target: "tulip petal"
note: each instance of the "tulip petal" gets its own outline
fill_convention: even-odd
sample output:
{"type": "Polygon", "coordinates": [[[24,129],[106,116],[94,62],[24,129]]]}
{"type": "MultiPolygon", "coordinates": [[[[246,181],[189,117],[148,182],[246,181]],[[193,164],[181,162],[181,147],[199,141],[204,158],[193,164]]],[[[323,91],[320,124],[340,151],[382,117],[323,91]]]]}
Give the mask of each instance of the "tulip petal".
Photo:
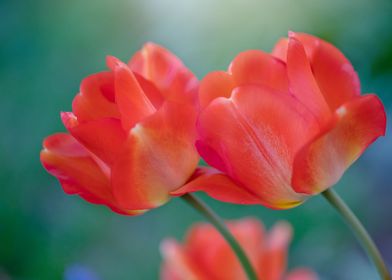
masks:
{"type": "Polygon", "coordinates": [[[109,186],[109,180],[94,160],[89,155],[88,151],[71,136],[64,133],[60,133],[49,136],[45,139],[43,144],[44,148],[41,152],[40,158],[43,165],[48,172],[59,179],[66,193],[71,194],[86,194],[90,202],[102,204],[105,198],[112,197],[109,186]]]}
{"type": "Polygon", "coordinates": [[[115,97],[121,116],[122,127],[127,131],[133,127],[140,121],[146,117],[154,113],[156,109],[148,98],[144,92],[137,79],[127,65],[114,57],[107,57],[107,65],[112,68],[115,74],[115,97]]]}
{"type": "MultiPolygon", "coordinates": [[[[298,33],[291,31],[289,31],[289,38],[294,38],[301,42],[305,50],[307,56],[310,61],[312,59],[314,51],[319,45],[322,40],[316,37],[303,33],[298,33]]],[[[288,38],[281,38],[274,47],[272,51],[272,55],[284,61],[287,61],[287,54],[288,50],[289,40],[288,38]]]]}
{"type": "Polygon", "coordinates": [[[284,62],[269,54],[259,50],[250,50],[241,53],[234,58],[229,68],[229,73],[231,73],[235,82],[236,86],[249,85],[256,84],[270,87],[275,90],[284,92],[288,92],[288,80],[286,72],[286,66],[284,62]]]}
{"type": "MultiPolygon", "coordinates": [[[[359,78],[353,67],[347,58],[335,47],[331,44],[314,36],[308,34],[291,32],[290,35],[300,41],[304,47],[311,66],[312,71],[317,84],[330,108],[332,111],[336,110],[339,106],[356,96],[360,95],[360,83],[359,78]]],[[[283,38],[276,45],[272,53],[276,57],[286,61],[289,39],[283,38]]]]}
{"type": "Polygon", "coordinates": [[[358,76],[350,62],[338,49],[331,44],[310,35],[304,34],[296,34],[296,38],[303,42],[305,49],[311,49],[307,52],[312,53],[310,60],[313,74],[322,93],[331,110],[336,110],[339,106],[348,101],[352,98],[360,95],[360,82],[358,76]]]}
{"type": "Polygon", "coordinates": [[[265,279],[283,279],[283,275],[285,274],[287,263],[287,257],[288,247],[292,237],[292,231],[291,227],[288,223],[284,222],[278,222],[269,232],[265,243],[260,266],[262,271],[261,275],[263,275],[265,279]]]}
{"type": "Polygon", "coordinates": [[[291,165],[295,154],[302,144],[303,139],[311,138],[316,132],[317,127],[313,118],[294,97],[265,88],[252,86],[236,88],[230,99],[218,98],[207,107],[200,115],[198,128],[201,143],[215,151],[211,158],[210,153],[203,154],[203,150],[199,150],[203,158],[212,166],[227,174],[233,180],[238,183],[251,193],[257,195],[265,206],[276,208],[286,208],[293,207],[301,203],[305,197],[294,192],[290,186],[291,172],[291,165]],[[216,166],[218,155],[225,166],[216,166]]]}
{"type": "Polygon", "coordinates": [[[295,37],[290,37],[289,40],[287,58],[287,69],[291,91],[298,100],[307,107],[314,116],[321,124],[325,124],[325,122],[331,115],[329,108],[314,78],[311,67],[303,46],[295,37]]]}
{"type": "Polygon", "coordinates": [[[286,275],[284,279],[287,280],[317,280],[319,279],[317,275],[312,271],[310,269],[304,268],[297,268],[286,275]]]}
{"type": "Polygon", "coordinates": [[[45,139],[43,144],[44,149],[41,153],[41,160],[44,166],[51,174],[64,182],[67,188],[64,190],[68,193],[72,193],[83,192],[89,189],[89,186],[93,186],[89,192],[95,192],[98,197],[104,197],[111,196],[109,186],[109,180],[96,163],[90,156],[87,150],[81,145],[70,135],[63,133],[59,133],[50,136],[45,139]]]}
{"type": "Polygon", "coordinates": [[[62,118],[64,125],[71,134],[90,151],[107,164],[112,165],[120,152],[126,139],[127,135],[122,128],[120,120],[111,118],[106,118],[98,120],[83,122],[85,123],[79,123],[77,118],[71,113],[62,113],[62,118]]]}
{"type": "Polygon", "coordinates": [[[194,106],[166,101],[159,111],[134,127],[131,131],[120,155],[112,170],[112,179],[115,197],[124,208],[131,209],[145,209],[159,206],[169,199],[169,192],[181,187],[187,181],[194,171],[199,161],[199,157],[193,143],[196,136],[195,126],[196,118],[196,112],[194,106]]]}
{"type": "Polygon", "coordinates": [[[222,71],[216,71],[208,74],[204,77],[200,84],[199,96],[201,108],[205,108],[213,99],[220,97],[230,97],[230,96],[235,85],[231,75],[226,72],[222,71]]]}
{"type": "Polygon", "coordinates": [[[190,259],[186,254],[183,249],[181,245],[174,240],[170,239],[166,239],[161,243],[160,250],[164,261],[161,272],[161,280],[183,280],[185,279],[190,280],[197,280],[206,279],[197,271],[197,267],[190,259]]]}
{"type": "Polygon", "coordinates": [[[117,213],[125,215],[138,215],[144,213],[146,210],[133,211],[120,208],[115,202],[110,187],[110,182],[107,174],[101,168],[99,163],[91,157],[89,152],[69,134],[62,133],[58,133],[50,136],[45,139],[43,144],[44,148],[41,152],[40,157],[42,163],[46,170],[58,179],[62,186],[64,191],[68,194],[76,194],[91,203],[98,204],[102,204],[107,206],[117,213]]]}
{"type": "Polygon", "coordinates": [[[164,101],[164,98],[161,93],[156,87],[153,83],[147,80],[142,76],[136,73],[134,73],[135,76],[139,84],[146,95],[147,97],[155,108],[157,110],[161,107],[164,101]]]}
{"type": "Polygon", "coordinates": [[[361,155],[368,146],[380,136],[385,135],[386,123],[386,117],[382,103],[376,95],[367,95],[358,97],[340,107],[336,110],[332,124],[329,129],[322,132],[300,150],[295,157],[292,184],[295,190],[300,193],[313,194],[321,192],[335,184],[340,178],[348,167],[361,155]]]}
{"type": "MultiPolygon", "coordinates": [[[[185,250],[187,254],[198,266],[201,272],[208,277],[201,279],[220,279],[231,280],[246,279],[246,276],[237,258],[227,243],[216,229],[212,226],[208,224],[197,224],[191,229],[187,235],[185,243],[185,250]]],[[[253,265],[257,269],[257,263],[259,259],[259,251],[262,244],[264,230],[262,225],[255,219],[250,218],[239,221],[227,223],[229,230],[240,244],[253,265]]]]}
{"type": "Polygon", "coordinates": [[[271,53],[274,56],[285,62],[287,61],[287,56],[288,42],[289,42],[287,38],[281,38],[276,44],[273,49],[271,53]]]}
{"type": "Polygon", "coordinates": [[[161,46],[150,42],[144,45],[143,48],[132,57],[128,64],[132,71],[134,71],[153,83],[160,91],[166,99],[170,99],[177,100],[177,102],[193,100],[197,99],[198,82],[197,78],[183,64],[180,59],[161,46]]]}
{"type": "Polygon", "coordinates": [[[110,72],[102,72],[100,73],[94,74],[87,77],[82,81],[80,88],[80,93],[73,99],[72,108],[74,113],[80,121],[96,120],[102,118],[121,118],[114,100],[114,75],[110,72]]]}
{"type": "Polygon", "coordinates": [[[215,169],[211,168],[198,168],[193,176],[194,178],[190,179],[189,182],[182,187],[170,193],[171,195],[176,196],[180,196],[191,192],[202,191],[208,193],[208,195],[218,200],[229,203],[244,204],[260,204],[260,199],[256,196],[247,191],[245,188],[239,186],[223,173],[215,169]]]}

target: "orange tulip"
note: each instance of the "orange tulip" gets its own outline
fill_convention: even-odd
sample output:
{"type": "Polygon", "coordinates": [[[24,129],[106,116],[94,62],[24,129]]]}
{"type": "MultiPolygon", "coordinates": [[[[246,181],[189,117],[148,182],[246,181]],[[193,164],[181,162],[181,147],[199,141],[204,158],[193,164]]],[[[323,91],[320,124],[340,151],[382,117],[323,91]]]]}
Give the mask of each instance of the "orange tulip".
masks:
{"type": "Polygon", "coordinates": [[[356,160],[373,141],[385,134],[386,118],[383,106],[378,97],[373,94],[361,95],[359,81],[357,74],[348,60],[338,49],[326,42],[310,35],[290,32],[288,39],[279,40],[271,55],[255,49],[241,53],[233,60],[227,72],[219,71],[208,74],[202,81],[200,87],[200,101],[203,109],[198,122],[199,139],[196,144],[199,152],[206,162],[216,169],[204,169],[205,174],[174,193],[178,195],[192,191],[203,190],[213,197],[222,201],[249,204],[260,203],[270,208],[281,209],[297,206],[310,196],[320,193],[335,184],[341,177],[347,168],[356,160]]]}
{"type": "Polygon", "coordinates": [[[165,49],[149,42],[126,64],[113,57],[108,57],[107,64],[110,70],[91,75],[82,81],[80,89],[72,104],[72,112],[61,113],[63,122],[70,134],[60,133],[52,135],[45,139],[41,156],[42,163],[48,172],[57,177],[66,193],[79,195],[89,202],[106,205],[122,214],[138,214],[163,204],[169,199],[169,192],[181,187],[193,173],[199,161],[199,157],[194,145],[196,135],[195,126],[198,108],[197,94],[198,82],[194,75],[187,69],[179,59],[165,49]]]}
{"type": "MultiPolygon", "coordinates": [[[[184,244],[180,244],[176,241],[172,239],[164,240],[161,245],[161,250],[164,260],[161,271],[161,280],[236,280],[247,279],[245,274],[239,262],[229,246],[219,233],[209,224],[197,224],[191,228],[185,240],[184,244]]],[[[317,276],[311,270],[304,268],[296,269],[286,275],[286,263],[288,247],[290,242],[292,233],[290,225],[284,222],[277,223],[270,232],[266,233],[261,223],[257,219],[248,218],[233,222],[229,222],[228,226],[231,232],[241,245],[251,262],[260,279],[267,280],[316,280],[317,276]]]]}

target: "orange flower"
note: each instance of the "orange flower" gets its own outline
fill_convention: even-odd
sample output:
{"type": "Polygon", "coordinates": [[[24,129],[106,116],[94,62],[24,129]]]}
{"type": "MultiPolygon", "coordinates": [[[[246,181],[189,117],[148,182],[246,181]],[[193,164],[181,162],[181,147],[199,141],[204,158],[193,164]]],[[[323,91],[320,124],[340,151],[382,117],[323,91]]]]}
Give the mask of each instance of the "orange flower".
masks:
{"type": "MultiPolygon", "coordinates": [[[[236,280],[247,279],[245,274],[238,260],[226,242],[216,230],[210,224],[197,224],[191,228],[187,236],[183,245],[172,239],[164,240],[161,245],[161,250],[164,260],[161,272],[161,280],[236,280]]],[[[260,279],[267,280],[278,280],[282,279],[291,280],[316,280],[317,276],[309,269],[301,268],[286,274],[286,262],[289,243],[291,239],[292,233],[291,226],[287,223],[283,222],[277,223],[269,233],[265,232],[261,223],[257,219],[248,218],[233,222],[229,222],[228,226],[231,232],[241,245],[251,262],[260,279]]]]}
{"type": "Polygon", "coordinates": [[[350,63],[341,52],[329,43],[310,35],[290,32],[289,38],[280,40],[271,55],[255,49],[241,53],[233,60],[227,72],[219,71],[210,73],[202,80],[200,88],[200,101],[203,108],[198,124],[199,139],[196,144],[199,152],[206,162],[216,169],[204,169],[205,174],[174,193],[178,195],[192,191],[203,190],[213,197],[222,201],[249,204],[260,203],[268,207],[279,209],[294,207],[303,202],[308,196],[318,194],[335,184],[341,177],[347,168],[356,160],[373,141],[385,134],[386,118],[383,106],[378,97],[373,94],[361,95],[358,76],[350,63]]]}
{"type": "Polygon", "coordinates": [[[89,202],[106,205],[121,214],[137,214],[165,203],[169,198],[169,192],[181,187],[189,178],[196,168],[199,158],[194,145],[196,134],[195,128],[198,106],[197,98],[198,82],[194,75],[185,67],[179,59],[165,49],[149,42],[131,59],[128,65],[113,57],[108,57],[107,64],[110,70],[91,75],[82,81],[80,89],[72,104],[73,112],[61,113],[63,122],[70,134],[60,133],[52,135],[45,139],[41,156],[42,163],[49,173],[57,177],[66,193],[79,195],[89,202]]]}

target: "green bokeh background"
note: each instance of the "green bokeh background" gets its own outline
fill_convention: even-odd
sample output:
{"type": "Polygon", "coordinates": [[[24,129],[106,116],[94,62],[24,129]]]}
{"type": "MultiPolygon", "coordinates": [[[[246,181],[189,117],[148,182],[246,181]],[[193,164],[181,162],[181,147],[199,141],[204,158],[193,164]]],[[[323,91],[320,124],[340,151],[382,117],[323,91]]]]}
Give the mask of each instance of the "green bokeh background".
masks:
{"type": "MultiPolygon", "coordinates": [[[[0,2],[0,279],[65,279],[69,280],[122,279],[157,279],[160,265],[159,244],[164,237],[182,238],[187,228],[202,218],[178,198],[163,206],[138,217],[127,217],[114,214],[104,207],[88,204],[78,197],[65,195],[56,180],[45,172],[39,161],[39,153],[44,136],[63,130],[58,112],[71,110],[71,102],[83,77],[105,69],[105,56],[110,54],[126,60],[147,41],[153,41],[164,45],[175,53],[201,78],[209,71],[227,68],[230,61],[238,52],[248,49],[261,49],[269,51],[278,38],[286,35],[288,30],[308,32],[332,42],[346,54],[360,75],[363,92],[376,92],[383,101],[390,119],[392,110],[392,0],[325,1],[286,0],[268,1],[219,1],[197,0],[94,1],[4,0],[0,2]]],[[[268,229],[277,220],[288,220],[293,224],[295,234],[290,253],[289,267],[309,266],[318,272],[321,279],[377,279],[375,271],[347,227],[321,197],[313,198],[303,205],[288,211],[274,211],[260,207],[237,206],[217,202],[201,195],[219,213],[228,220],[252,215],[263,220],[268,229]]],[[[352,207],[370,231],[391,266],[392,262],[392,135],[388,135],[374,143],[339,182],[336,189],[352,207]]]]}

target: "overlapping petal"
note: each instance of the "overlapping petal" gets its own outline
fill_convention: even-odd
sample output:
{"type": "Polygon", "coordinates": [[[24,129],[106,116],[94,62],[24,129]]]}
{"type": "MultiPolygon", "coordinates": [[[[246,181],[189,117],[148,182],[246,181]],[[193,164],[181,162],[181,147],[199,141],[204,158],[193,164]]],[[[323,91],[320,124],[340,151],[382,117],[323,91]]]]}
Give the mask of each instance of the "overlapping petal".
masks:
{"type": "Polygon", "coordinates": [[[303,46],[300,41],[293,37],[289,38],[287,54],[287,70],[290,86],[291,93],[308,109],[319,122],[322,126],[330,116],[330,110],[323,96],[313,75],[310,63],[306,54],[303,46]]]}
{"type": "Polygon", "coordinates": [[[299,151],[295,158],[292,182],[293,187],[297,192],[309,194],[316,194],[335,184],[340,178],[344,172],[364,151],[367,147],[380,136],[385,135],[386,123],[386,118],[382,103],[377,96],[369,94],[355,98],[338,108],[335,113],[332,123],[326,131],[323,131],[313,139],[299,151]]]}
{"type": "Polygon", "coordinates": [[[257,50],[248,50],[237,55],[229,67],[228,72],[220,71],[211,72],[203,79],[200,86],[199,97],[201,105],[204,108],[215,99],[219,97],[230,97],[233,89],[236,87],[244,85],[256,85],[267,86],[275,90],[286,92],[288,89],[288,80],[285,63],[271,55],[257,50]]]}
{"type": "Polygon", "coordinates": [[[171,99],[179,102],[183,101],[187,102],[195,100],[198,87],[198,82],[196,78],[190,70],[184,66],[181,60],[164,48],[154,43],[146,43],[141,50],[136,53],[131,59],[128,64],[131,70],[139,74],[148,80],[153,81],[156,86],[166,99],[171,99]]]}
{"type": "Polygon", "coordinates": [[[81,145],[70,135],[63,133],[59,133],[46,138],[43,144],[44,149],[41,153],[41,159],[46,169],[52,174],[59,178],[66,186],[65,190],[67,193],[90,192],[94,192],[97,197],[111,196],[109,185],[109,181],[107,175],[92,158],[86,149],[81,145]],[[93,186],[90,191],[85,188],[90,185],[93,186]]]}
{"type": "Polygon", "coordinates": [[[46,138],[43,144],[44,148],[40,155],[41,161],[47,171],[58,178],[65,192],[69,194],[78,194],[90,202],[97,204],[105,204],[117,212],[122,214],[133,215],[138,214],[141,212],[128,211],[117,206],[112,195],[107,169],[105,169],[91,156],[89,152],[70,135],[63,133],[57,133],[46,138]]]}
{"type": "Polygon", "coordinates": [[[114,73],[115,97],[116,103],[121,115],[121,120],[123,128],[127,131],[133,127],[139,122],[150,115],[155,113],[156,109],[146,95],[135,76],[126,64],[113,57],[107,57],[108,65],[114,73]]]}
{"type": "Polygon", "coordinates": [[[233,89],[236,85],[233,80],[232,76],[226,72],[222,71],[213,71],[215,72],[208,73],[203,79],[200,85],[199,96],[200,104],[202,108],[204,108],[215,99],[219,97],[224,97],[229,98],[233,89]]]}
{"type": "Polygon", "coordinates": [[[106,118],[90,121],[80,123],[76,117],[76,116],[71,113],[62,113],[62,118],[64,125],[71,134],[91,152],[97,156],[103,161],[111,166],[121,151],[127,136],[127,133],[122,129],[120,120],[111,118],[106,118]]]}
{"type": "Polygon", "coordinates": [[[151,103],[155,108],[157,110],[161,107],[164,101],[164,97],[161,93],[153,83],[142,76],[136,73],[133,73],[137,80],[140,86],[151,103]]]}
{"type": "Polygon", "coordinates": [[[207,193],[212,197],[216,199],[224,202],[240,204],[259,204],[260,200],[257,196],[248,191],[244,188],[239,186],[239,184],[235,182],[223,173],[213,168],[204,168],[202,167],[197,169],[190,181],[182,187],[170,193],[171,195],[178,196],[185,195],[183,194],[199,191],[203,191],[207,193]]]}
{"type": "Polygon", "coordinates": [[[72,109],[74,113],[80,121],[95,120],[102,118],[120,118],[120,114],[114,101],[115,100],[114,93],[114,76],[112,72],[103,72],[95,74],[89,76],[82,81],[79,94],[74,99],[72,105],[72,109]]]}
{"type": "Polygon", "coordinates": [[[288,92],[288,79],[286,71],[286,66],[284,62],[265,52],[257,50],[250,50],[241,53],[235,57],[229,67],[228,71],[232,76],[236,86],[249,85],[258,85],[267,86],[275,90],[284,92],[288,92]]]}
{"type": "Polygon", "coordinates": [[[134,127],[131,131],[120,155],[113,169],[112,180],[115,196],[119,203],[125,207],[135,209],[153,208],[160,205],[169,199],[169,193],[185,184],[193,173],[199,161],[199,157],[193,143],[196,137],[195,125],[197,112],[193,106],[166,101],[159,111],[134,127]]]}
{"type": "Polygon", "coordinates": [[[297,194],[291,189],[289,179],[291,175],[291,166],[294,155],[300,146],[302,138],[311,137],[317,127],[312,115],[308,113],[296,99],[289,95],[282,94],[267,88],[250,86],[237,88],[230,99],[218,98],[205,109],[201,114],[198,128],[200,140],[205,145],[215,152],[206,154],[204,149],[199,151],[204,159],[211,165],[226,173],[231,178],[240,184],[249,192],[255,195],[264,203],[279,208],[289,207],[299,203],[305,198],[301,195],[297,194]],[[225,166],[215,166],[217,155],[221,158],[225,166]],[[285,125],[289,122],[293,123],[289,126],[285,125]],[[315,126],[308,126],[313,122],[315,126]]]}
{"type": "MultiPolygon", "coordinates": [[[[358,76],[350,62],[338,49],[331,44],[325,41],[311,35],[303,33],[297,33],[291,32],[292,37],[300,41],[304,48],[307,54],[315,80],[317,81],[318,86],[330,108],[333,111],[351,98],[360,95],[360,82],[358,76]]],[[[281,39],[276,45],[273,51],[273,55],[285,61],[287,60],[288,39],[281,39]]]]}

